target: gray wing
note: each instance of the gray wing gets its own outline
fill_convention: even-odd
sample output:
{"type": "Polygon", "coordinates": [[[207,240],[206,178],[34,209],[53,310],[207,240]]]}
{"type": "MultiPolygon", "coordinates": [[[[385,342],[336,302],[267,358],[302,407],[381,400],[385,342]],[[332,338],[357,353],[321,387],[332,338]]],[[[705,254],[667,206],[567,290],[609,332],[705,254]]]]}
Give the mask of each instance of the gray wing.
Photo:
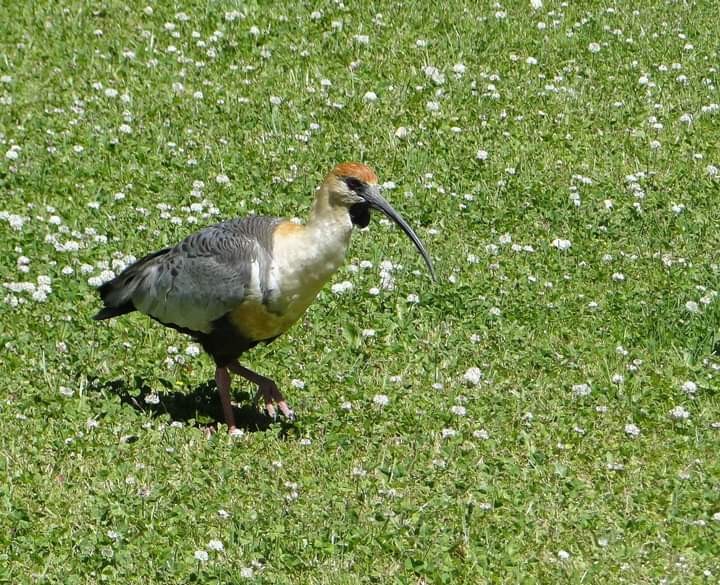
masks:
{"type": "Polygon", "coordinates": [[[138,267],[135,287],[129,297],[136,309],[166,324],[171,324],[194,331],[209,333],[212,329],[212,322],[221,317],[247,299],[259,296],[261,301],[272,287],[269,282],[272,257],[272,234],[280,220],[266,217],[251,217],[217,224],[191,235],[179,244],[138,267]]]}

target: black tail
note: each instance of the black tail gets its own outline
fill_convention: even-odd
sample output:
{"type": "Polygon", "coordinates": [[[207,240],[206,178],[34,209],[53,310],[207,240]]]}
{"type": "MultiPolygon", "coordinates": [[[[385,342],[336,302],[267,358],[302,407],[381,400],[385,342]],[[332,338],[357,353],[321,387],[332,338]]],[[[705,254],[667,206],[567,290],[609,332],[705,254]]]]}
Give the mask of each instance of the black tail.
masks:
{"type": "Polygon", "coordinates": [[[111,318],[135,311],[136,309],[131,301],[119,307],[105,307],[93,316],[93,320],[103,320],[111,318]]]}
{"type": "Polygon", "coordinates": [[[128,267],[120,274],[112,280],[102,285],[97,289],[105,306],[92,318],[96,320],[104,320],[135,311],[136,309],[132,301],[132,297],[138,287],[142,285],[146,276],[145,270],[150,262],[168,252],[171,248],[167,248],[147,255],[128,267]]]}

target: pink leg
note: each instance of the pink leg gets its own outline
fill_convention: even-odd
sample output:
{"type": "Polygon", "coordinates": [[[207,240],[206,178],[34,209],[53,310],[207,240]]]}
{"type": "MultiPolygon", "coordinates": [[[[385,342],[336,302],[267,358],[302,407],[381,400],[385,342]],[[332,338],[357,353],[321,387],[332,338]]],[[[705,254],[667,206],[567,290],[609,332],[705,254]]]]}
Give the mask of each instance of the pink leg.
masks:
{"type": "Polygon", "coordinates": [[[256,400],[261,394],[264,400],[265,406],[268,413],[272,418],[276,417],[275,408],[273,402],[277,403],[279,410],[286,418],[290,420],[294,419],[294,413],[289,407],[282,394],[274,381],[266,377],[260,375],[242,366],[236,360],[227,365],[230,371],[243,377],[249,381],[258,385],[258,391],[256,400]]]}
{"type": "Polygon", "coordinates": [[[230,387],[230,376],[227,368],[221,367],[217,367],[215,374],[215,379],[219,392],[226,423],[230,432],[234,431],[236,429],[236,425],[229,393],[230,387]]]}

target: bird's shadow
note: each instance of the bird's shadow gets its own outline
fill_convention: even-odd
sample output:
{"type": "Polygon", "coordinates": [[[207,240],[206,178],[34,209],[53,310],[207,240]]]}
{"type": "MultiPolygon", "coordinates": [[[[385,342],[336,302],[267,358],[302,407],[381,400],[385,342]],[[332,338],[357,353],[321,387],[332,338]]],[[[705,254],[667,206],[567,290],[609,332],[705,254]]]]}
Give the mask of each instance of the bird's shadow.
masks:
{"type": "MultiPolygon", "coordinates": [[[[218,391],[214,381],[209,381],[201,384],[192,390],[182,391],[173,390],[171,383],[160,380],[167,389],[161,392],[154,391],[144,379],[137,376],[131,381],[121,379],[113,380],[94,379],[89,386],[98,392],[118,396],[121,403],[129,406],[139,412],[155,417],[168,416],[171,421],[177,421],[210,431],[217,430],[219,424],[225,422],[218,391]]],[[[233,409],[237,428],[247,432],[266,431],[274,421],[260,409],[248,392],[233,392],[233,409]]]]}

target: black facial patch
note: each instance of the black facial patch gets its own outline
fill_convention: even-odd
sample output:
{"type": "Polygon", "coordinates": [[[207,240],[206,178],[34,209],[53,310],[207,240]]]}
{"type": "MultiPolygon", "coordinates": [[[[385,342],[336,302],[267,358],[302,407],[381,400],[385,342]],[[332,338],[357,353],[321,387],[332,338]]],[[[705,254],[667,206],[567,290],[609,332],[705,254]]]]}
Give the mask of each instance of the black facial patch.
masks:
{"type": "Polygon", "coordinates": [[[370,221],[370,204],[362,202],[353,205],[349,208],[349,212],[351,219],[353,225],[363,228],[367,227],[370,221]]]}
{"type": "Polygon", "coordinates": [[[364,182],[354,177],[344,177],[343,179],[350,190],[359,193],[366,187],[364,182]]]}

